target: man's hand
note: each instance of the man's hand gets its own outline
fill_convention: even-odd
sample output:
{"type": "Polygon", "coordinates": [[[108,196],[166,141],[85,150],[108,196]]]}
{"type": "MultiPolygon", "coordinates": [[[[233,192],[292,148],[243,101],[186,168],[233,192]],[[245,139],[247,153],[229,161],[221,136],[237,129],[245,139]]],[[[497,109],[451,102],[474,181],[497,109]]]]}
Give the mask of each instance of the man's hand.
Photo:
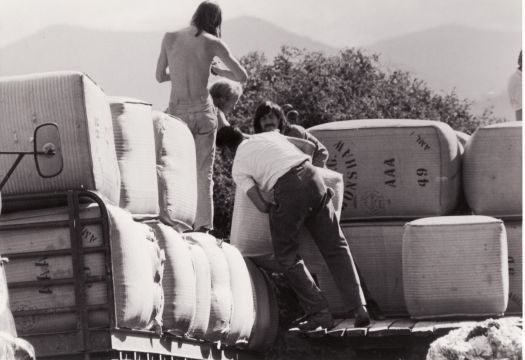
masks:
{"type": "Polygon", "coordinates": [[[257,186],[254,186],[248,190],[247,193],[248,196],[252,202],[259,211],[263,213],[269,213],[273,205],[270,203],[264,200],[257,186]]]}

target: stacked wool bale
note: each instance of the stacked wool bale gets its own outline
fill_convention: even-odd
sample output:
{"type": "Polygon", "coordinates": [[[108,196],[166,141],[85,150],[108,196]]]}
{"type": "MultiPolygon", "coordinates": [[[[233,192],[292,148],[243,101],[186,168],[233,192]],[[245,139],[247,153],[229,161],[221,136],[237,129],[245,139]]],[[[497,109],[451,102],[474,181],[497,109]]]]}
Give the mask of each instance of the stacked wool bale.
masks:
{"type": "Polygon", "coordinates": [[[403,278],[405,299],[409,314],[415,319],[429,318],[502,315],[507,307],[508,293],[508,272],[506,231],[502,221],[491,217],[471,215],[469,216],[450,216],[422,218],[406,224],[403,239],[403,278]]]}
{"type": "Polygon", "coordinates": [[[197,203],[197,182],[195,144],[189,128],[179,119],[154,110],[153,117],[158,183],[160,210],[160,219],[180,231],[191,230],[194,222],[197,203]]]}
{"type": "Polygon", "coordinates": [[[197,193],[196,178],[195,146],[191,132],[182,120],[153,110],[153,120],[156,148],[157,173],[159,186],[160,221],[151,225],[160,241],[161,248],[165,250],[166,260],[163,285],[165,298],[165,305],[163,318],[164,329],[174,335],[220,343],[230,346],[242,346],[252,350],[265,350],[274,342],[278,324],[276,304],[273,293],[266,278],[256,269],[249,270],[240,252],[234,246],[224,243],[219,246],[217,240],[213,236],[199,233],[189,233],[195,218],[197,193]]]}
{"type": "MultiPolygon", "coordinates": [[[[3,190],[3,196],[17,194],[57,191],[67,189],[84,189],[97,190],[110,204],[118,205],[120,196],[120,176],[115,149],[112,119],[107,99],[103,91],[86,75],[76,72],[56,72],[0,78],[0,115],[2,119],[2,132],[0,132],[0,144],[8,151],[33,151],[32,137],[35,128],[42,123],[52,122],[57,124],[61,135],[61,150],[63,157],[63,173],[53,178],[41,178],[36,174],[34,162],[31,157],[27,157],[20,163],[3,190]]],[[[0,174],[5,175],[14,159],[8,156],[1,156],[0,161],[0,174]]]]}
{"type": "Polygon", "coordinates": [[[465,196],[469,206],[475,214],[497,217],[503,220],[506,229],[508,245],[509,291],[509,304],[506,313],[517,314],[522,314],[522,277],[523,273],[522,260],[522,121],[517,121],[491,125],[478,128],[471,137],[466,146],[464,158],[463,175],[465,196]]]}
{"type": "MultiPolygon", "coordinates": [[[[63,284],[23,286],[10,289],[11,303],[15,315],[16,327],[23,334],[73,330],[77,327],[75,290],[73,281],[77,281],[74,268],[75,264],[69,251],[73,246],[68,225],[69,208],[59,207],[9,213],[0,217],[0,225],[9,229],[0,231],[0,251],[5,254],[18,254],[30,251],[35,254],[12,259],[6,270],[9,283],[25,283],[37,280],[63,280],[63,284]],[[41,223],[57,222],[62,226],[27,228],[23,226],[29,223],[41,223]],[[38,254],[44,251],[54,251],[54,253],[44,256],[38,254]],[[57,313],[50,313],[50,309],[62,309],[57,313]]],[[[109,240],[111,244],[111,257],[116,315],[116,325],[123,328],[144,329],[159,325],[162,312],[162,288],[160,283],[163,270],[163,254],[156,239],[147,225],[134,221],[130,213],[108,204],[109,240]]],[[[107,283],[104,279],[106,268],[103,231],[100,225],[84,225],[81,232],[81,243],[75,245],[86,250],[83,260],[84,274],[92,279],[85,291],[87,306],[92,307],[86,318],[90,326],[109,326],[109,317],[105,309],[96,308],[109,303],[107,283]]],[[[102,215],[97,204],[80,204],[80,220],[88,222],[102,215]]]]}
{"type": "MultiPolygon", "coordinates": [[[[24,334],[74,330],[77,326],[74,286],[76,265],[69,252],[74,246],[89,249],[82,257],[83,268],[90,280],[85,289],[88,310],[86,319],[89,327],[108,327],[110,318],[103,306],[109,302],[105,277],[104,232],[96,220],[107,215],[110,245],[117,327],[136,329],[163,328],[175,335],[222,343],[229,346],[242,346],[252,350],[265,350],[274,342],[278,326],[276,303],[269,281],[259,270],[247,264],[238,250],[228,244],[219,245],[211,235],[179,233],[193,228],[196,205],[196,177],[195,146],[190,130],[178,119],[152,110],[150,104],[132,98],[108,97],[88,78],[81,73],[61,72],[0,80],[2,95],[14,101],[0,110],[14,120],[7,124],[13,128],[11,143],[21,145],[11,150],[26,150],[34,127],[42,122],[57,121],[61,134],[64,157],[64,171],[55,181],[47,182],[33,175],[33,164],[25,164],[7,195],[56,190],[83,189],[96,190],[106,203],[107,213],[94,204],[81,204],[79,210],[82,226],[80,244],[73,245],[67,221],[69,217],[68,208],[45,206],[39,209],[10,212],[0,218],[0,252],[15,254],[31,251],[58,251],[41,259],[37,255],[15,258],[8,270],[8,278],[15,283],[46,279],[64,280],[63,284],[50,286],[14,287],[12,293],[16,324],[24,334]],[[45,223],[54,222],[62,225],[27,228],[26,223],[45,223]]],[[[7,166],[0,162],[0,170],[7,166]]]]}
{"type": "Polygon", "coordinates": [[[255,267],[243,258],[238,249],[231,245],[220,241],[210,235],[201,233],[180,233],[171,227],[158,222],[150,224],[159,238],[161,247],[165,249],[166,259],[163,285],[165,297],[165,305],[163,317],[164,330],[174,335],[213,342],[220,342],[225,345],[241,347],[260,351],[265,350],[273,344],[278,327],[276,302],[267,278],[255,267]]]}
{"type": "Polygon", "coordinates": [[[156,218],[159,214],[159,207],[155,159],[155,144],[153,132],[153,123],[149,120],[152,115],[151,104],[136,99],[121,97],[108,97],[112,116],[115,144],[121,179],[121,185],[119,207],[128,210],[137,219],[156,218]]]}
{"type": "MultiPolygon", "coordinates": [[[[326,146],[330,154],[327,164],[330,168],[343,174],[344,186],[341,226],[349,244],[355,261],[371,295],[385,314],[390,316],[405,315],[407,311],[403,293],[402,252],[403,226],[406,220],[425,216],[450,214],[456,207],[459,195],[461,166],[460,147],[457,134],[447,125],[441,122],[424,120],[381,120],[374,119],[334,122],[313,127],[308,130],[326,146]]],[[[328,297],[332,311],[344,310],[344,304],[338,296],[328,297]]],[[[320,281],[320,287],[326,293],[337,293],[333,283],[320,281]]],[[[320,269],[319,278],[331,278],[326,266],[320,269]]]]}
{"type": "MultiPolygon", "coordinates": [[[[22,161],[6,186],[4,196],[76,189],[94,190],[108,203],[114,287],[117,318],[117,326],[141,329],[149,328],[162,313],[162,252],[145,225],[132,221],[131,211],[138,218],[158,216],[158,207],[153,129],[151,121],[151,106],[130,99],[108,98],[100,88],[84,74],[76,72],[57,72],[4,78],[0,79],[0,93],[3,99],[0,109],[4,122],[1,143],[13,151],[27,151],[32,149],[32,135],[35,127],[46,122],[56,122],[61,136],[61,150],[64,166],[61,174],[49,180],[37,176],[32,159],[22,161]],[[110,205],[121,206],[125,211],[110,205]]],[[[50,203],[25,203],[32,208],[42,208],[37,215],[30,211],[10,214],[1,218],[4,222],[21,228],[1,232],[0,247],[7,249],[7,253],[26,252],[39,247],[43,250],[73,248],[67,227],[57,227],[48,247],[41,248],[42,229],[23,230],[24,224],[32,220],[57,216],[64,221],[68,218],[67,208],[49,209],[50,203]],[[16,250],[8,248],[14,238],[20,240],[16,250]]],[[[51,287],[18,287],[12,290],[16,313],[23,314],[25,310],[75,307],[76,301],[73,285],[51,287]]],[[[28,266],[27,260],[14,261],[8,269],[8,280],[16,282],[36,280],[74,278],[72,256],[52,256],[46,260],[33,259],[36,266],[28,266]]],[[[76,327],[76,321],[67,310],[53,318],[17,316],[18,325],[26,331],[51,331],[63,328],[76,327]]],[[[107,302],[107,290],[105,282],[95,282],[86,287],[87,303],[97,305],[107,302]]],[[[95,252],[82,256],[93,276],[106,275],[103,254],[95,252]]],[[[90,321],[107,323],[108,317],[94,310],[90,321]]],[[[0,161],[0,171],[6,171],[11,162],[4,156],[0,161]]]]}

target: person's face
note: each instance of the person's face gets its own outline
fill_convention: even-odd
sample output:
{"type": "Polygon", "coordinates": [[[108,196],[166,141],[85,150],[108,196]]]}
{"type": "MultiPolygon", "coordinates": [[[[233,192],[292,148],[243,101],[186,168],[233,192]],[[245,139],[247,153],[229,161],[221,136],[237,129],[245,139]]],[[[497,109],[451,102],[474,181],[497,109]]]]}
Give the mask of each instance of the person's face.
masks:
{"type": "Polygon", "coordinates": [[[261,117],[260,121],[261,127],[264,132],[274,131],[278,131],[279,125],[279,120],[277,116],[272,112],[269,113],[261,117]]]}

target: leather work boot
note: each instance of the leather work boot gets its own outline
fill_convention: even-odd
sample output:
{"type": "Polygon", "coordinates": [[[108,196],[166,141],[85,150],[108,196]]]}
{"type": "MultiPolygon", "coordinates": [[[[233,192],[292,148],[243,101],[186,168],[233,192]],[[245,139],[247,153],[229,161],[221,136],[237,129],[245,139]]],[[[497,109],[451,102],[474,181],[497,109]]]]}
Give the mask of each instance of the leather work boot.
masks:
{"type": "Polygon", "coordinates": [[[354,327],[365,327],[369,325],[370,323],[370,317],[367,310],[366,306],[362,305],[363,306],[358,306],[354,311],[354,319],[355,319],[354,323],[354,327]]]}
{"type": "Polygon", "coordinates": [[[330,328],[334,326],[334,321],[332,315],[328,309],[324,309],[316,313],[307,315],[300,319],[296,326],[302,331],[309,331],[314,330],[320,328],[330,328]]]}

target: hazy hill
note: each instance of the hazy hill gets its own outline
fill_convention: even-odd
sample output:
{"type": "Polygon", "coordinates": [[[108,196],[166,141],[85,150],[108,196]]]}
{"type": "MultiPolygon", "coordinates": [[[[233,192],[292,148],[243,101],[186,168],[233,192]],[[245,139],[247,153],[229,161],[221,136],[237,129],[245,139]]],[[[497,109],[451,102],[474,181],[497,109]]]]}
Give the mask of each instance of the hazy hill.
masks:
{"type": "MultiPolygon", "coordinates": [[[[88,74],[110,95],[121,95],[133,97],[152,102],[157,109],[165,109],[169,95],[169,83],[158,84],[154,77],[157,58],[163,33],[159,32],[146,33],[114,32],[62,25],[48,28],[32,36],[10,45],[0,48],[0,76],[58,70],[78,70],[88,74]]],[[[273,57],[284,43],[302,48],[330,52],[336,52],[333,48],[294,34],[256,18],[243,17],[227,21],[223,25],[223,37],[233,53],[239,56],[254,50],[262,51],[269,57],[273,57]]]]}
{"type": "MultiPolygon", "coordinates": [[[[113,32],[70,26],[54,26],[46,29],[34,35],[0,49],[0,76],[57,70],[76,70],[86,72],[110,95],[124,95],[152,102],[157,109],[165,109],[169,93],[169,83],[158,84],[153,77],[162,36],[162,32],[113,32]]],[[[515,67],[517,55],[521,45],[521,34],[479,30],[456,26],[446,26],[393,38],[365,47],[368,51],[380,53],[382,63],[407,70],[426,82],[432,89],[449,91],[455,87],[460,96],[479,100],[476,109],[482,109],[491,103],[496,104],[495,113],[501,116],[508,116],[513,113],[505,99],[506,82],[515,67]]],[[[254,17],[242,17],[226,21],[223,25],[223,37],[235,55],[240,56],[252,50],[263,51],[269,59],[274,56],[284,44],[333,54],[338,50],[329,46],[292,33],[280,27],[254,17]]]]}
{"type": "Polygon", "coordinates": [[[495,112],[501,115],[511,114],[512,110],[504,98],[508,79],[517,66],[517,59],[521,46],[521,33],[501,32],[475,29],[452,25],[428,30],[388,39],[367,47],[370,51],[380,53],[382,62],[386,65],[401,68],[412,72],[419,78],[426,81],[429,86],[435,90],[443,90],[447,92],[455,88],[458,95],[480,101],[476,108],[482,108],[486,105],[495,104],[495,112]]]}

